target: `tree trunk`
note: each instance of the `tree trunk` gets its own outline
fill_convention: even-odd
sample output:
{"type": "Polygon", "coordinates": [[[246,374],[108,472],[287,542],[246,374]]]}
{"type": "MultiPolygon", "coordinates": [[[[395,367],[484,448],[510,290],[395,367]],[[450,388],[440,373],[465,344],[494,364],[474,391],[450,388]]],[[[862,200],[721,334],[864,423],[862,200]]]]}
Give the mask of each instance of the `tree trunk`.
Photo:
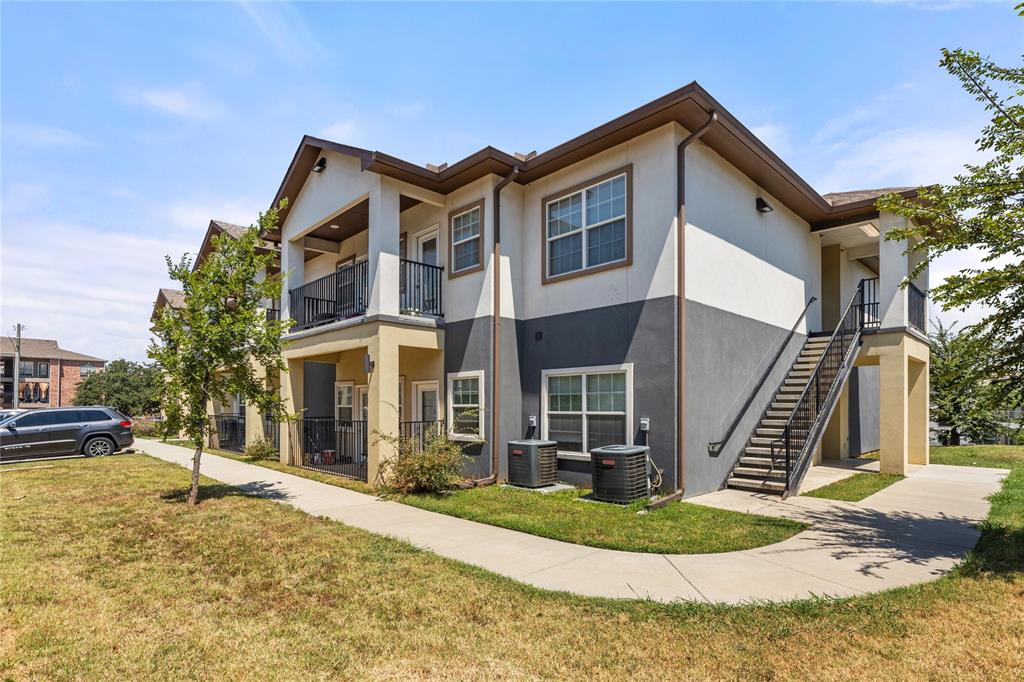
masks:
{"type": "Polygon", "coordinates": [[[193,459],[193,463],[190,493],[188,503],[193,506],[197,505],[198,501],[199,488],[200,470],[200,460],[202,452],[202,447],[200,443],[196,448],[193,459]]]}

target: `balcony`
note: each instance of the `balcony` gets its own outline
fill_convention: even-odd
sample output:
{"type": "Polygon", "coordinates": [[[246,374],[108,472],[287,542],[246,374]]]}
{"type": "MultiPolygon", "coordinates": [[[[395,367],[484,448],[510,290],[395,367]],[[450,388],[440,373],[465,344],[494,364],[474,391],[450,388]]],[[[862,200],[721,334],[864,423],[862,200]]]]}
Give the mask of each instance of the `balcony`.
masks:
{"type": "Polygon", "coordinates": [[[927,326],[926,328],[927,317],[926,294],[911,282],[908,287],[907,296],[907,306],[908,321],[910,326],[915,328],[922,333],[927,335],[927,326]]]}
{"type": "MultiPolygon", "coordinates": [[[[335,272],[291,290],[289,294],[290,314],[295,323],[291,330],[298,331],[365,315],[369,300],[368,277],[368,261],[362,261],[339,269],[335,272]]],[[[442,285],[443,267],[401,259],[399,273],[399,309],[402,314],[442,317],[442,285]]]]}

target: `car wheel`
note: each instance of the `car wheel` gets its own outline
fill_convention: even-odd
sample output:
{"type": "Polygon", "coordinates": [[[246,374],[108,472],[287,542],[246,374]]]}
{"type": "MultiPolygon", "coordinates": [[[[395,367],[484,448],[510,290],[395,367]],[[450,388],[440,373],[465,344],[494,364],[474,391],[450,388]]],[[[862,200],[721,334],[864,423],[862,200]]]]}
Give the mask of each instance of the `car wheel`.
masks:
{"type": "Polygon", "coordinates": [[[114,444],[110,439],[103,437],[96,437],[86,442],[83,448],[83,454],[88,457],[110,456],[114,451],[114,444]]]}

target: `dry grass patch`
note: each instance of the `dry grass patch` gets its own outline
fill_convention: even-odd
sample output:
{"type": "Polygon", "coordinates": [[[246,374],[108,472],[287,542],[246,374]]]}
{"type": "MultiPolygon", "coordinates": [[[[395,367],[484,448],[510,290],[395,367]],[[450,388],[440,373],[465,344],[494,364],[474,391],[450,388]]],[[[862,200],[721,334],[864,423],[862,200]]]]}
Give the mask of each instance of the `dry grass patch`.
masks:
{"type": "MultiPolygon", "coordinates": [[[[1003,554],[993,563],[988,547],[962,573],[927,585],[864,598],[735,608],[688,604],[670,605],[579,598],[537,590],[378,536],[323,519],[204,480],[202,504],[194,510],[178,501],[189,476],[184,469],[140,455],[60,462],[51,467],[0,473],[0,675],[18,679],[403,679],[891,679],[1019,679],[1024,673],[1024,554],[1003,554]]],[[[1003,533],[1019,535],[1024,524],[997,522],[1003,533]]]]}

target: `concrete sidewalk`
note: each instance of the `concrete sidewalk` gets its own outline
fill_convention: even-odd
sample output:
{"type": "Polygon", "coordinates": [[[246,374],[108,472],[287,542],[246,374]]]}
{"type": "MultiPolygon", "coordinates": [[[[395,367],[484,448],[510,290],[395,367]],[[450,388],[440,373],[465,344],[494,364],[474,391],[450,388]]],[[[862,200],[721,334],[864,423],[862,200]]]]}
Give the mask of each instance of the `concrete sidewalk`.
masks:
{"type": "MultiPolygon", "coordinates": [[[[813,526],[780,543],[747,551],[699,555],[668,555],[625,552],[575,545],[447,516],[207,453],[203,455],[202,473],[208,477],[273,500],[365,530],[399,539],[444,556],[483,568],[533,586],[587,596],[738,603],[757,600],[780,601],[817,596],[851,596],[929,581],[949,571],[966,551],[973,547],[980,533],[972,526],[988,514],[987,496],[998,491],[1006,470],[931,465],[857,504],[805,497],[786,500],[728,489],[695,499],[700,504],[803,521],[813,526]]],[[[141,450],[166,461],[190,468],[191,450],[148,440],[138,443],[141,450]]]]}

